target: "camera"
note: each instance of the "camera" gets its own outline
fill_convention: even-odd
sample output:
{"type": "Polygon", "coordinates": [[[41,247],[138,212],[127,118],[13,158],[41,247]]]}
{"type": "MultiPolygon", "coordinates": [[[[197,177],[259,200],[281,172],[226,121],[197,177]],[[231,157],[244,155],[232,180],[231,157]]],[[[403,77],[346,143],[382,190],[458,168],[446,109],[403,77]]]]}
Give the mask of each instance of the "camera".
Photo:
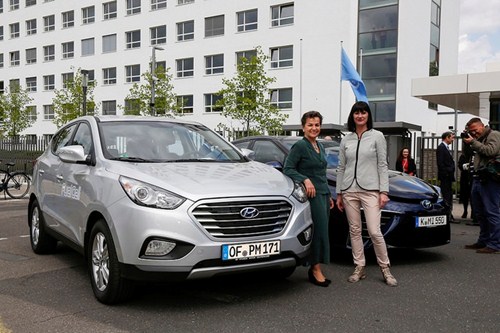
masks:
{"type": "Polygon", "coordinates": [[[463,140],[464,138],[468,138],[470,134],[468,131],[463,131],[460,135],[460,136],[463,140]]]}

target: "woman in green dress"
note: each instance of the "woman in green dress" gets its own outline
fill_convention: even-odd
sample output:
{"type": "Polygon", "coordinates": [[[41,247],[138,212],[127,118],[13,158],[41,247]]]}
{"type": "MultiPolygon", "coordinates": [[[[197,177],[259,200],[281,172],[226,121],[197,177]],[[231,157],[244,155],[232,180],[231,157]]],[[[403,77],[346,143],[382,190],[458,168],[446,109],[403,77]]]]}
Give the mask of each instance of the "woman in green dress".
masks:
{"type": "Polygon", "coordinates": [[[322,117],[320,113],[316,111],[309,111],[303,115],[301,121],[304,134],[304,138],[295,143],[291,149],[284,166],[284,173],[295,181],[304,185],[310,204],[314,228],[311,249],[311,255],[309,259],[310,267],[308,274],[309,281],[318,286],[326,287],[332,282],[324,276],[320,264],[328,264],[330,260],[329,238],[328,227],[330,210],[334,204],[328,185],[326,175],[327,164],[325,150],[321,143],[317,141],[321,129],[322,117]]]}

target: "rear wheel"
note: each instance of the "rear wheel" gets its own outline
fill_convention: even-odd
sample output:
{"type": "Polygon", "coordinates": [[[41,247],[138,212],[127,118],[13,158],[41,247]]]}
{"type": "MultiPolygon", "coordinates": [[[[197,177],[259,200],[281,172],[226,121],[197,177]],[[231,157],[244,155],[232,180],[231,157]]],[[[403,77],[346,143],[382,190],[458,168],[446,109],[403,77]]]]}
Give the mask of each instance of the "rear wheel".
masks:
{"type": "Polygon", "coordinates": [[[30,204],[28,213],[30,232],[30,240],[31,246],[34,252],[38,254],[45,254],[54,252],[56,248],[57,244],[57,240],[52,237],[46,233],[45,228],[46,227],[42,212],[41,211],[38,202],[35,200],[30,204]]]}
{"type": "Polygon", "coordinates": [[[29,191],[30,187],[30,180],[28,176],[24,173],[20,172],[17,172],[12,174],[7,180],[6,189],[7,194],[12,198],[17,199],[23,198],[29,191]]]}
{"type": "Polygon", "coordinates": [[[128,280],[122,278],[116,252],[111,234],[104,220],[100,219],[94,226],[91,231],[89,242],[87,249],[87,260],[92,288],[95,296],[101,303],[108,304],[113,304],[121,301],[125,299],[131,294],[132,288],[132,283],[128,280]]]}

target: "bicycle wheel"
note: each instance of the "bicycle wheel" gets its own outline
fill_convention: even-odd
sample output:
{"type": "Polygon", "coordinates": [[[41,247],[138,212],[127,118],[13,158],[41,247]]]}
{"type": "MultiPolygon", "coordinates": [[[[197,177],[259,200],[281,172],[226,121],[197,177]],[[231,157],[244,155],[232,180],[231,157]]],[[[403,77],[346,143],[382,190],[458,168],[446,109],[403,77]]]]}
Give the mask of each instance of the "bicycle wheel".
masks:
{"type": "Polygon", "coordinates": [[[16,172],[11,174],[7,181],[6,188],[6,192],[10,197],[15,199],[19,199],[25,196],[29,192],[30,186],[30,180],[28,176],[24,173],[20,172],[16,172]]]}

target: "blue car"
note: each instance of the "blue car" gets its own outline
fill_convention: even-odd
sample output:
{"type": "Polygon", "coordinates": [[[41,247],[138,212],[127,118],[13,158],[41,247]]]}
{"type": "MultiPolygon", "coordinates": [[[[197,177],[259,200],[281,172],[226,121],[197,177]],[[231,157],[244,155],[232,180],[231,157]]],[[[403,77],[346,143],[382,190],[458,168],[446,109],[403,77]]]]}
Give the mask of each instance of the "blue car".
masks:
{"type": "MultiPolygon", "coordinates": [[[[389,202],[382,211],[381,229],[388,247],[407,248],[423,248],[444,245],[450,243],[450,207],[444,202],[439,188],[430,184],[419,178],[395,171],[389,170],[389,202]]],[[[254,136],[236,140],[232,142],[235,146],[252,150],[255,154],[254,160],[272,165],[278,168],[282,168],[289,151],[295,142],[302,139],[302,137],[287,136],[254,136]]],[[[335,207],[330,213],[330,242],[333,247],[351,248],[346,215],[335,207]]],[[[338,161],[339,141],[319,140],[325,147],[328,163],[327,176],[332,196],[336,200],[336,177],[338,161]]],[[[363,225],[363,236],[365,248],[371,248],[372,244],[365,225],[363,225]]]]}

